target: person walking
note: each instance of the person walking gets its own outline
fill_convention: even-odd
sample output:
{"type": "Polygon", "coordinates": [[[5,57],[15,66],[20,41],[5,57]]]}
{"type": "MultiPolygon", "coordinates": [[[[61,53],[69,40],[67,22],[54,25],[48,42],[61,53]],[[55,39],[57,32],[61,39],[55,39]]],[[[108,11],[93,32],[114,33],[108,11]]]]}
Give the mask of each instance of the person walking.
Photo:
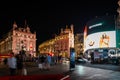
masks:
{"type": "Polygon", "coordinates": [[[51,58],[50,54],[47,54],[46,61],[47,59],[47,70],[50,70],[51,64],[51,58]]]}
{"type": "Polygon", "coordinates": [[[20,75],[24,75],[22,74],[23,70],[23,59],[21,54],[17,54],[16,58],[17,60],[17,74],[20,75]]]}
{"type": "Polygon", "coordinates": [[[46,59],[45,55],[41,54],[41,56],[39,56],[38,65],[40,70],[46,69],[45,68],[45,57],[46,59]]]}
{"type": "Polygon", "coordinates": [[[16,74],[17,62],[17,61],[16,57],[15,57],[13,52],[10,53],[11,57],[9,58],[8,59],[8,63],[7,63],[10,71],[10,75],[13,76],[17,75],[16,74]]]}

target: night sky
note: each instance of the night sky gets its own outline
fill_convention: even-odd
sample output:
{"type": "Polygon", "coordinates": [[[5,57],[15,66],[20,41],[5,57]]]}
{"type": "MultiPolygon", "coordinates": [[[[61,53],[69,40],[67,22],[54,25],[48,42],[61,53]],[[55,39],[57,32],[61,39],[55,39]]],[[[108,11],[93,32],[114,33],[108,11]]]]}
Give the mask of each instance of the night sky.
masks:
{"type": "Polygon", "coordinates": [[[118,7],[118,3],[117,5],[118,0],[76,0],[72,1],[74,0],[67,1],[69,0],[64,1],[60,0],[53,0],[35,2],[35,0],[31,1],[14,1],[10,2],[11,0],[8,2],[1,2],[0,5],[0,37],[4,34],[8,32],[12,27],[13,22],[14,22],[15,20],[19,27],[24,25],[24,21],[27,20],[27,24],[29,25],[32,30],[32,31],[36,31],[37,35],[37,45],[53,37],[54,35],[59,33],[61,28],[65,28],[66,25],[70,26],[72,23],[74,26],[75,35],[77,33],[82,33],[85,25],[89,20],[96,17],[97,16],[103,16],[107,14],[110,15],[118,15],[117,11],[116,11],[118,7]]]}

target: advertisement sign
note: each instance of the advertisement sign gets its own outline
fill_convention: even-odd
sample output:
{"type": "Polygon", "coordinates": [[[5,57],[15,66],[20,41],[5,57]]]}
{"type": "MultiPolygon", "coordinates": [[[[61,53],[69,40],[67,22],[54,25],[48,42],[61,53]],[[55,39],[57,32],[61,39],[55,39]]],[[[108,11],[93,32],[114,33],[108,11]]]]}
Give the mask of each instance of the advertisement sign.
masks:
{"type": "Polygon", "coordinates": [[[70,70],[74,70],[75,66],[75,52],[74,48],[70,48],[70,70]]]}
{"type": "Polygon", "coordinates": [[[99,48],[103,48],[116,47],[116,32],[114,31],[103,31],[105,32],[100,32],[88,35],[86,39],[85,48],[85,50],[99,48]]]}
{"type": "Polygon", "coordinates": [[[91,34],[98,32],[105,31],[111,31],[115,30],[115,16],[113,15],[114,16],[110,15],[112,16],[104,16],[93,19],[89,21],[88,20],[86,27],[87,25],[87,30],[88,32],[87,31],[88,35],[91,34]]]}
{"type": "Polygon", "coordinates": [[[116,32],[116,48],[120,48],[120,29],[117,29],[116,32]]]}
{"type": "Polygon", "coordinates": [[[116,32],[116,30],[115,19],[116,19],[114,15],[111,15],[107,16],[109,15],[106,16],[98,17],[91,20],[87,22],[87,23],[84,30],[84,45],[85,43],[84,48],[84,52],[89,49],[100,48],[104,48],[113,47],[111,48],[116,47],[120,47],[120,44],[117,43],[120,41],[120,37],[118,37],[120,32],[118,31],[116,32]],[[117,33],[118,36],[116,38],[116,33],[117,33]]]}

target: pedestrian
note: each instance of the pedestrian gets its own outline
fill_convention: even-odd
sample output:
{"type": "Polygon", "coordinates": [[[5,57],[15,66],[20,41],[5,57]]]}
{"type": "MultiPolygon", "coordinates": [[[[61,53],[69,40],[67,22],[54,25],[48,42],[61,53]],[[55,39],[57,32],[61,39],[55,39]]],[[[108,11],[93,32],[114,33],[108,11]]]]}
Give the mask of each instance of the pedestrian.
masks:
{"type": "Polygon", "coordinates": [[[6,66],[7,63],[7,59],[6,57],[3,61],[6,66]]]}
{"type": "Polygon", "coordinates": [[[51,64],[51,55],[49,54],[48,53],[46,57],[47,65],[47,70],[50,70],[51,64]]]}
{"type": "Polygon", "coordinates": [[[25,50],[21,49],[23,50],[19,51],[19,54],[22,55],[23,61],[26,61],[26,54],[25,50]]]}
{"type": "Polygon", "coordinates": [[[11,57],[9,58],[8,59],[8,63],[7,63],[10,71],[10,75],[13,76],[17,75],[16,74],[17,62],[17,61],[16,57],[15,57],[13,52],[10,53],[11,57]]]}
{"type": "Polygon", "coordinates": [[[42,57],[44,56],[40,55],[38,59],[38,67],[41,71],[43,67],[42,62],[42,57]]]}
{"type": "Polygon", "coordinates": [[[24,75],[22,74],[23,70],[23,59],[21,54],[17,54],[16,58],[17,60],[17,74],[20,75],[24,75]]]}
{"type": "Polygon", "coordinates": [[[46,70],[47,66],[47,55],[45,54],[43,54],[41,58],[41,62],[43,67],[43,70],[46,70]]]}

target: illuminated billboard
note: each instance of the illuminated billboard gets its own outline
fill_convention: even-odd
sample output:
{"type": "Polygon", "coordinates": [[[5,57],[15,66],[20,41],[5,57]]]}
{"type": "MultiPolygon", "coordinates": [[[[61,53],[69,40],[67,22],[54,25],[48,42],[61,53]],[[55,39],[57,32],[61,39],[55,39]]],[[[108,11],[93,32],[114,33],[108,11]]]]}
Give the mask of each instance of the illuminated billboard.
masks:
{"type": "Polygon", "coordinates": [[[118,41],[120,38],[118,38],[118,36],[116,40],[116,33],[118,34],[118,31],[116,32],[116,28],[115,21],[116,19],[114,15],[109,15],[111,16],[106,15],[108,16],[97,17],[87,22],[87,23],[84,30],[84,51],[88,50],[88,49],[103,48],[110,48],[108,47],[112,48],[116,48],[117,46],[120,46],[120,45],[118,45],[118,41]],[[116,42],[117,40],[117,44],[116,42]]]}
{"type": "Polygon", "coordinates": [[[102,17],[98,17],[87,22],[86,27],[87,25],[87,32],[88,30],[87,35],[92,34],[97,32],[106,31],[111,31],[115,30],[115,16],[104,16],[102,17]]]}
{"type": "Polygon", "coordinates": [[[114,31],[102,31],[104,32],[100,32],[88,35],[86,38],[86,40],[84,44],[85,45],[84,49],[85,51],[89,49],[102,48],[116,47],[116,32],[114,31]]]}

